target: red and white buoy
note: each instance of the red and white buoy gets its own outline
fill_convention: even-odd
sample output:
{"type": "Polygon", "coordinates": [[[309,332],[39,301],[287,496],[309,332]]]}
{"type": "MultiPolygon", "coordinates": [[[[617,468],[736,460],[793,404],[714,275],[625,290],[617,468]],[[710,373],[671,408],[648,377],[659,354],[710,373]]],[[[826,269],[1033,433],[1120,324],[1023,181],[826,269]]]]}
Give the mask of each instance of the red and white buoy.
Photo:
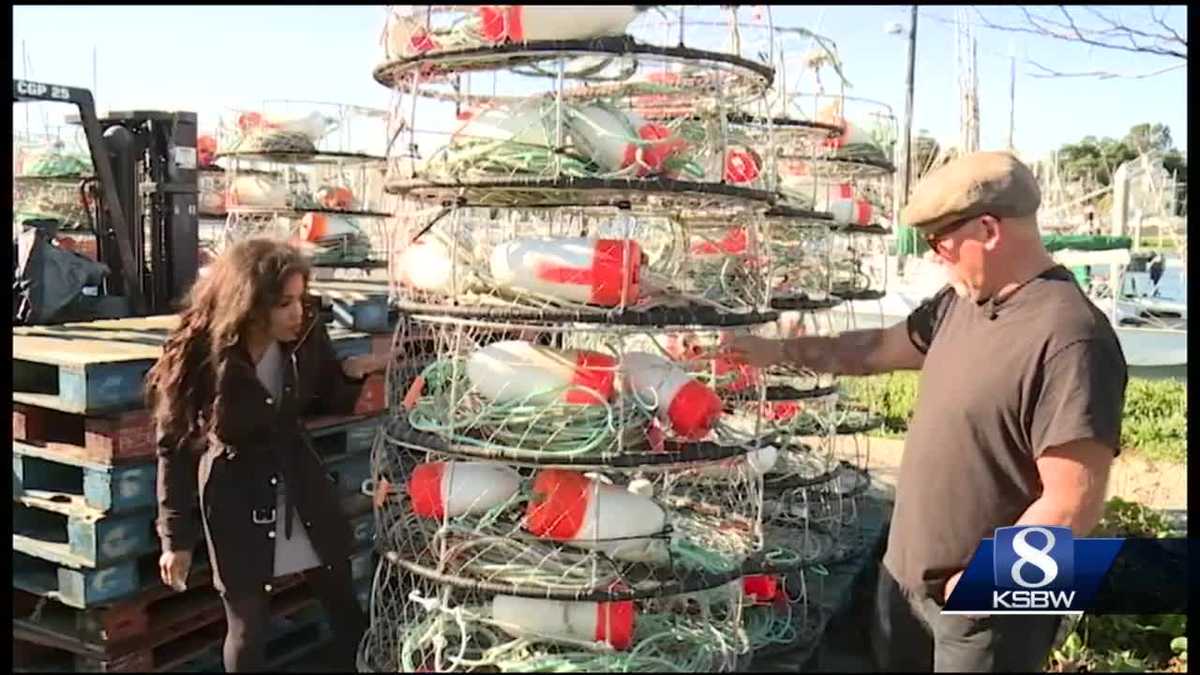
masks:
{"type": "Polygon", "coordinates": [[[299,237],[304,241],[312,242],[349,237],[361,236],[362,232],[351,218],[341,215],[309,212],[301,220],[299,237]]]}
{"type": "Polygon", "coordinates": [[[214,137],[208,134],[199,135],[196,143],[198,167],[208,167],[212,165],[217,151],[217,143],[214,137]]]}
{"type": "Polygon", "coordinates": [[[414,468],[409,480],[408,492],[411,500],[413,512],[420,517],[434,519],[481,513],[500,505],[517,493],[521,479],[518,473],[508,466],[485,462],[425,462],[414,468]]]}
{"type": "Polygon", "coordinates": [[[852,186],[847,182],[829,187],[828,193],[827,211],[833,215],[835,221],[855,225],[869,225],[872,219],[873,209],[871,203],[864,199],[856,196],[852,186]]]}
{"type": "Polygon", "coordinates": [[[641,11],[635,6],[609,5],[580,6],[576,5],[484,5],[478,7],[479,29],[484,39],[491,43],[581,39],[624,34],[627,27],[641,11]]]}
{"type": "Polygon", "coordinates": [[[689,440],[697,440],[709,434],[722,412],[722,402],[711,389],[690,377],[685,371],[664,358],[648,353],[635,352],[624,354],[621,364],[624,388],[644,404],[655,407],[660,420],[669,425],[675,434],[689,440]]]}
{"type": "Polygon", "coordinates": [[[749,184],[756,180],[762,173],[763,163],[761,156],[753,148],[733,146],[729,148],[725,154],[723,179],[728,183],[739,185],[749,184]]]}
{"type": "Polygon", "coordinates": [[[352,205],[354,200],[353,195],[350,189],[343,186],[323,186],[316,192],[316,200],[323,207],[329,209],[349,209],[352,205]]]}
{"type": "Polygon", "coordinates": [[[502,243],[494,248],[490,260],[490,270],[495,284],[505,289],[535,293],[575,302],[611,307],[634,303],[638,298],[642,253],[637,243],[631,240],[576,238],[523,238],[502,243]]]}
{"type": "Polygon", "coordinates": [[[434,50],[440,47],[435,38],[426,28],[423,21],[416,17],[408,16],[402,16],[394,12],[389,18],[385,39],[385,53],[387,58],[395,59],[413,56],[434,50]]]}
{"type": "Polygon", "coordinates": [[[243,174],[236,177],[228,186],[228,197],[227,202],[229,206],[238,206],[264,208],[287,208],[289,193],[286,185],[281,181],[270,176],[253,174],[243,174]]]}
{"type": "Polygon", "coordinates": [[[560,469],[546,469],[536,475],[532,489],[534,496],[527,509],[524,528],[536,536],[604,552],[614,559],[636,562],[662,562],[667,555],[666,542],[653,536],[662,534],[666,524],[666,512],[650,498],[590,478],[578,472],[560,469]]]}
{"type": "Polygon", "coordinates": [[[288,118],[266,115],[256,112],[248,112],[238,115],[237,125],[243,134],[254,133],[289,133],[301,135],[315,142],[321,138],[330,131],[334,120],[315,111],[302,118],[288,118]]]}
{"type": "Polygon", "coordinates": [[[747,575],[743,577],[743,593],[754,605],[764,605],[773,603],[776,599],[782,595],[784,590],[780,579],[776,576],[760,574],[756,575],[747,575]]]}
{"type": "Polygon", "coordinates": [[[612,397],[618,364],[614,357],[598,352],[583,350],[561,350],[518,340],[495,342],[474,352],[467,360],[466,371],[471,383],[484,397],[497,402],[517,402],[533,405],[544,405],[557,402],[579,405],[600,405],[612,397]]]}
{"type": "Polygon", "coordinates": [[[636,166],[635,174],[640,177],[668,173],[666,166],[668,160],[684,152],[688,146],[687,142],[664,125],[656,122],[648,122],[638,114],[597,104],[570,109],[571,117],[570,125],[573,141],[583,152],[609,173],[636,166]]]}
{"type": "Polygon", "coordinates": [[[492,618],[498,626],[516,637],[525,635],[551,637],[559,636],[569,639],[606,643],[615,650],[627,650],[632,644],[637,611],[632,600],[605,602],[576,602],[497,595],[492,600],[492,618]]]}
{"type": "Polygon", "coordinates": [[[840,132],[825,139],[823,143],[828,149],[842,149],[852,145],[867,144],[873,144],[874,140],[869,132],[843,118],[838,117],[827,121],[840,127],[840,132]]]}

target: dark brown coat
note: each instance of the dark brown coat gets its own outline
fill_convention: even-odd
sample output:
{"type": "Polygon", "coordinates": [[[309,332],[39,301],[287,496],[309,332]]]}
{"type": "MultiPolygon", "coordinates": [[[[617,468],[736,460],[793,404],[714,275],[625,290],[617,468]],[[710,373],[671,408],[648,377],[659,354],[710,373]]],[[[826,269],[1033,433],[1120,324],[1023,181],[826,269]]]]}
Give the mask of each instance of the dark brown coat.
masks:
{"type": "Polygon", "coordinates": [[[350,557],[353,537],[346,516],[341,512],[333,478],[324,468],[300,419],[309,415],[350,414],[362,386],[344,376],[325,327],[318,321],[316,303],[309,297],[305,305],[306,327],[298,341],[282,345],[286,359],[281,400],[278,405],[257,378],[254,364],[246,350],[239,347],[223,381],[217,384],[224,413],[216,418],[221,422],[206,438],[179,444],[160,435],[157,490],[159,509],[157,527],[163,550],[193,551],[203,525],[216,588],[235,595],[268,586],[274,566],[275,537],[284,535],[284,514],[276,514],[274,522],[259,523],[275,510],[277,479],[284,479],[289,498],[307,529],[315,551],[325,565],[350,557]],[[198,495],[202,517],[196,519],[194,507],[198,495]]]}

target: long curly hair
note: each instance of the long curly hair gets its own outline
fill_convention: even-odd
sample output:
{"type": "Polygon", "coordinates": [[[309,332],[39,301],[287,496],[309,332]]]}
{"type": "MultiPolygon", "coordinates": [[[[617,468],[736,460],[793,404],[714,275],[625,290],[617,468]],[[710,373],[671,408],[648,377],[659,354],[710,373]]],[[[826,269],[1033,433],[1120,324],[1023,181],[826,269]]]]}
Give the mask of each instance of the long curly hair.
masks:
{"type": "Polygon", "coordinates": [[[189,439],[202,438],[219,422],[213,418],[213,411],[221,409],[217,384],[223,380],[234,348],[248,329],[268,323],[270,310],[280,301],[286,280],[298,272],[308,284],[311,268],[309,261],[299,248],[285,241],[267,238],[254,238],[238,242],[215,259],[205,274],[196,281],[181,308],[179,326],[167,337],[162,355],[146,376],[146,399],[165,444],[176,445],[189,439]]]}

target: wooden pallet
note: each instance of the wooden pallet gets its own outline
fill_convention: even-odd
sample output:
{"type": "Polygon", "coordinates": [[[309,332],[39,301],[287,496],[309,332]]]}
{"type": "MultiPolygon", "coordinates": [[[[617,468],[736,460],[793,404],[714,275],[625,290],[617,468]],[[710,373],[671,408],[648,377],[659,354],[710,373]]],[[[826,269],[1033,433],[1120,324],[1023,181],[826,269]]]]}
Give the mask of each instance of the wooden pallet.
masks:
{"type": "Polygon", "coordinates": [[[153,523],[155,516],[153,509],[121,515],[109,515],[76,502],[67,504],[25,496],[13,503],[13,549],[70,568],[98,568],[134,558],[141,554],[155,550],[159,546],[153,523]]]}
{"type": "MultiPolygon", "coordinates": [[[[151,629],[119,644],[92,644],[59,634],[40,626],[32,626],[27,622],[14,622],[14,649],[20,654],[30,643],[40,645],[39,651],[45,656],[47,647],[54,649],[52,659],[43,656],[35,666],[38,671],[55,670],[98,672],[164,672],[193,660],[223,642],[225,634],[225,616],[223,606],[215,590],[208,588],[210,592],[178,597],[179,601],[163,607],[157,616],[151,629]]],[[[306,585],[297,577],[273,589],[271,603],[272,617],[286,617],[319,604],[306,585]]]]}
{"type": "MultiPolygon", "coordinates": [[[[51,599],[73,608],[91,609],[138,598],[162,589],[157,564],[159,553],[156,538],[154,549],[134,558],[96,568],[84,568],[65,565],[33,555],[26,551],[15,550],[13,556],[13,587],[37,596],[51,599]]],[[[353,534],[353,546],[359,548],[373,545],[374,517],[369,497],[357,493],[343,497],[340,507],[350,520],[350,527],[353,534]]],[[[205,558],[207,551],[205,543],[197,545],[193,572],[194,580],[189,578],[189,586],[204,583],[205,558]]]]}
{"type": "Polygon", "coordinates": [[[387,281],[351,281],[313,280],[309,287],[309,293],[321,298],[323,306],[331,311],[335,323],[347,329],[372,333],[390,333],[392,328],[389,318],[390,311],[389,300],[389,285],[387,281]]]}
{"type": "Polygon", "coordinates": [[[14,404],[13,415],[13,439],[28,445],[38,447],[62,456],[71,457],[93,463],[109,465],[147,460],[154,457],[156,440],[154,423],[149,411],[142,410],[107,416],[88,416],[33,406],[14,404]]]}
{"type": "MultiPolygon", "coordinates": [[[[325,647],[333,638],[332,628],[316,603],[282,620],[272,622],[266,648],[267,669],[277,671],[325,647]]],[[[222,644],[215,644],[196,658],[173,669],[172,672],[223,672],[222,644]]]]}
{"type": "MultiPolygon", "coordinates": [[[[169,332],[178,324],[178,314],[154,317],[108,320],[52,326],[21,327],[13,329],[13,398],[15,402],[72,413],[93,414],[134,409],[142,406],[145,374],[161,354],[161,347],[169,332]]],[[[371,348],[370,336],[336,328],[329,331],[339,358],[369,353],[371,348]]]]}
{"type": "Polygon", "coordinates": [[[74,513],[120,514],[155,507],[157,465],[153,460],[114,466],[83,459],[78,453],[62,452],[58,447],[41,447],[14,440],[13,447],[13,499],[28,506],[74,513]]]}
{"type": "MultiPolygon", "coordinates": [[[[94,651],[112,654],[121,653],[136,638],[150,631],[160,631],[171,621],[181,625],[192,625],[193,618],[179,611],[179,606],[190,607],[199,612],[220,603],[219,595],[212,585],[212,570],[205,560],[198,560],[189,575],[187,590],[178,592],[159,583],[151,583],[136,596],[104,606],[80,609],[14,588],[13,622],[28,632],[55,636],[64,640],[74,640],[94,651]]],[[[365,546],[360,546],[350,559],[351,575],[356,584],[370,584],[378,558],[367,536],[365,546]]],[[[301,582],[303,575],[293,575],[282,583],[275,585],[282,589],[301,582]]]]}

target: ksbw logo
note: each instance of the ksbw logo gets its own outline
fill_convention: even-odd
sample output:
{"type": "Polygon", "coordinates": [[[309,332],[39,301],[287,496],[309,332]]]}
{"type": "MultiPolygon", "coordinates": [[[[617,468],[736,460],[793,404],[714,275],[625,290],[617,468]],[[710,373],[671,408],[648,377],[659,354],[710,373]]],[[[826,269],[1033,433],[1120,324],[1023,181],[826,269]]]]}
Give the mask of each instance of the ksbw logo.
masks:
{"type": "Polygon", "coordinates": [[[1070,612],[1076,597],[1074,585],[1074,541],[1069,527],[1014,526],[996,529],[994,539],[992,609],[997,611],[1028,610],[1041,612],[1057,610],[1070,612]]]}
{"type": "Polygon", "coordinates": [[[1106,573],[1110,568],[1124,540],[1107,538],[1073,538],[1070,528],[1053,526],[1012,526],[995,529],[994,537],[983,539],[943,609],[943,613],[976,615],[999,614],[1079,614],[1089,608],[1106,573]]]}

